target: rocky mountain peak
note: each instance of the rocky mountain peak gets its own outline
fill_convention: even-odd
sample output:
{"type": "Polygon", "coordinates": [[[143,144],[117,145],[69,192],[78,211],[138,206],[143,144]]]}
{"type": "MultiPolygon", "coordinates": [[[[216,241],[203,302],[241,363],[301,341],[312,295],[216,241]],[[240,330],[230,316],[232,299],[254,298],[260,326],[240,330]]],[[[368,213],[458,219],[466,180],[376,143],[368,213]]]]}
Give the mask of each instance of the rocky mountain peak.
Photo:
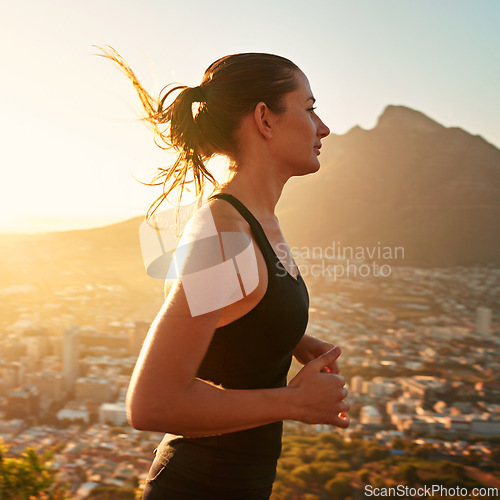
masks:
{"type": "Polygon", "coordinates": [[[421,112],[412,109],[404,106],[396,105],[388,105],[380,116],[375,129],[408,129],[420,132],[436,132],[444,129],[444,127],[421,112]]]}

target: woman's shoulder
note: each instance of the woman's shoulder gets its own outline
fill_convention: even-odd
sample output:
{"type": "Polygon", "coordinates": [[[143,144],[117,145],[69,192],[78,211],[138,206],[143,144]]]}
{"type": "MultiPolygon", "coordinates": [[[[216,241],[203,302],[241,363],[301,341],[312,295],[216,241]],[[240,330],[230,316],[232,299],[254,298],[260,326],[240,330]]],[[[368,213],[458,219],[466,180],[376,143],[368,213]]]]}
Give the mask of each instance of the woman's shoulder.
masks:
{"type": "MultiPolygon", "coordinates": [[[[184,274],[207,267],[219,261],[221,244],[226,244],[227,248],[246,247],[252,238],[251,228],[239,212],[229,203],[222,199],[214,198],[206,201],[195,211],[187,221],[178,240],[173,256],[177,273],[184,274]]],[[[175,279],[171,277],[165,280],[164,294],[166,298],[174,283],[175,279]]]]}
{"type": "Polygon", "coordinates": [[[186,228],[190,234],[194,234],[211,229],[215,229],[219,232],[243,232],[251,235],[250,226],[246,220],[232,204],[224,199],[218,198],[211,198],[206,201],[193,215],[186,228]]]}

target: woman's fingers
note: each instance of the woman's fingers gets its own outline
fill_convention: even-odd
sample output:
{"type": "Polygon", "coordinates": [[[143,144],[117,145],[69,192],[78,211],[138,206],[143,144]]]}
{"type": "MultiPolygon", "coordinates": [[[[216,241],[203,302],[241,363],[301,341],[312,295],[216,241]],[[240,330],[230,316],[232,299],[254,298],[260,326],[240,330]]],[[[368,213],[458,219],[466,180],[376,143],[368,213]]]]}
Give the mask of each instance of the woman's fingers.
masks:
{"type": "Polygon", "coordinates": [[[333,416],[331,425],[334,425],[341,428],[346,428],[350,425],[350,420],[348,416],[346,415],[342,418],[340,413],[339,415],[333,416]]]}
{"type": "Polygon", "coordinates": [[[320,371],[328,367],[330,367],[335,363],[341,352],[340,348],[337,346],[330,350],[313,360],[307,365],[313,367],[320,371]]]}
{"type": "Polygon", "coordinates": [[[350,406],[345,399],[348,393],[345,383],[345,378],[337,373],[332,373],[336,366],[336,359],[340,353],[340,349],[334,348],[304,366],[300,371],[289,383],[289,387],[298,390],[296,402],[297,420],[312,424],[323,423],[344,428],[349,426],[350,421],[347,416],[350,406]]]}
{"type": "Polygon", "coordinates": [[[340,370],[336,361],[334,361],[334,362],[322,368],[321,371],[324,372],[338,374],[340,370]]]}
{"type": "MultiPolygon", "coordinates": [[[[331,377],[330,382],[334,388],[344,388],[345,384],[345,379],[342,375],[334,374],[328,374],[329,377],[331,377]]],[[[347,396],[347,389],[345,389],[346,393],[347,396]]]]}
{"type": "Polygon", "coordinates": [[[346,413],[349,411],[350,407],[349,403],[346,401],[341,401],[339,404],[340,413],[346,413]]]}

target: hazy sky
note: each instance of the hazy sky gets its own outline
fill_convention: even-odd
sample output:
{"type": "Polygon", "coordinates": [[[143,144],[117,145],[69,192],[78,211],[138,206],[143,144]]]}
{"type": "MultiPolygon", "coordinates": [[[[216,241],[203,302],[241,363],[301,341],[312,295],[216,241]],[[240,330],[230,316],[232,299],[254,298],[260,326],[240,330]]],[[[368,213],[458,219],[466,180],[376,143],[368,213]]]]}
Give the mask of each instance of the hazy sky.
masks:
{"type": "Polygon", "coordinates": [[[91,45],[112,45],[127,59],[145,86],[155,95],[168,82],[179,81],[188,85],[198,85],[207,66],[222,55],[250,51],[273,52],[292,59],[306,74],[317,99],[318,113],[334,133],[343,134],[356,124],[371,129],[387,104],[404,105],[421,111],[446,126],[458,126],[500,147],[500,89],[499,41],[500,2],[496,0],[275,0],[239,1],[99,0],[74,1],[4,0],[0,7],[0,49],[2,76],[0,83],[1,136],[0,231],[28,231],[96,225],[143,214],[160,191],[140,184],[132,176],[149,182],[158,165],[167,165],[170,159],[153,145],[151,132],[137,120],[138,103],[127,79],[107,60],[91,55],[97,51],[91,45]]]}

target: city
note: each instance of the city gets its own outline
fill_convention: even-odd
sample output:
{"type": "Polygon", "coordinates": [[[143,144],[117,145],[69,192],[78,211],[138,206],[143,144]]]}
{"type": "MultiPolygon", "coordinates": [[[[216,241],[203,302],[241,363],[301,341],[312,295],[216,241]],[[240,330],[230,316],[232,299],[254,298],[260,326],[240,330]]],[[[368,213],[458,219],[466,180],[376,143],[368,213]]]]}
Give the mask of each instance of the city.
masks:
{"type": "MultiPolygon", "coordinates": [[[[300,432],[335,433],[347,440],[353,435],[367,435],[390,448],[396,439],[411,440],[414,444],[431,449],[433,458],[459,461],[466,455],[477,457],[477,464],[490,464],[498,473],[498,463],[493,458],[496,438],[500,438],[500,328],[497,308],[500,301],[500,270],[489,267],[424,268],[392,267],[390,277],[344,277],[333,280],[306,275],[308,262],[299,262],[310,294],[310,315],[308,333],[342,347],[340,368],[349,388],[351,426],[345,432],[326,426],[312,426],[290,421],[285,422],[285,435],[300,432]]],[[[97,486],[137,488],[143,481],[162,435],[134,430],[127,424],[125,397],[131,373],[154,313],[138,319],[135,313],[118,321],[115,310],[106,306],[111,302],[118,305],[125,292],[119,286],[92,282],[83,287],[60,290],[50,300],[51,306],[37,304],[43,315],[18,303],[19,296],[28,290],[11,287],[2,289],[3,305],[16,320],[2,325],[2,350],[0,356],[0,437],[14,456],[30,446],[42,453],[49,449],[54,452],[52,467],[57,470],[58,481],[68,484],[74,498],[85,498],[97,486]],[[64,315],[67,326],[61,325],[61,316],[50,315],[58,306],[56,296],[63,303],[73,300],[74,316],[64,315]],[[89,306],[99,320],[95,325],[80,322],[82,317],[89,318],[89,306]],[[109,322],[103,326],[107,310],[109,322]]],[[[294,360],[288,377],[293,377],[301,366],[294,360]]],[[[160,307],[162,298],[160,294],[150,308],[160,307]]]]}

